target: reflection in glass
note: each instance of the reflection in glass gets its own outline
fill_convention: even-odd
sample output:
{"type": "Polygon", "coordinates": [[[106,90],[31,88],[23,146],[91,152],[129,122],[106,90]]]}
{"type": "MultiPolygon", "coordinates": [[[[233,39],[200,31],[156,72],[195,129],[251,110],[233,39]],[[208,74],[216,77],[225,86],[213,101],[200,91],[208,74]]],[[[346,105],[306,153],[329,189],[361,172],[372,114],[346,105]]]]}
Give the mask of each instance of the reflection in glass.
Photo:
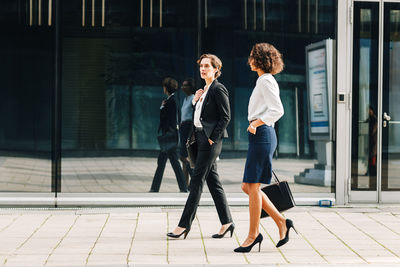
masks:
{"type": "Polygon", "coordinates": [[[0,56],[1,60],[0,69],[1,76],[0,105],[0,191],[17,192],[51,192],[51,130],[52,98],[53,83],[54,27],[49,27],[44,23],[49,6],[47,2],[43,4],[40,10],[35,6],[30,14],[29,1],[22,1],[7,0],[1,1],[0,18],[0,56]]]}
{"type": "MultiPolygon", "coordinates": [[[[104,9],[101,1],[97,1],[93,9],[91,1],[71,0],[62,2],[62,192],[145,192],[149,190],[156,166],[159,147],[156,139],[159,119],[159,105],[163,98],[159,85],[164,77],[172,77],[180,83],[188,77],[195,77],[197,88],[203,87],[195,62],[199,54],[210,52],[219,56],[224,64],[220,80],[229,90],[231,102],[232,119],[228,127],[229,138],[224,141],[223,151],[218,164],[218,171],[227,192],[241,192],[240,186],[247,147],[247,104],[257,76],[250,71],[247,61],[248,53],[254,43],[266,41],[273,44],[283,53],[286,66],[283,73],[276,76],[280,88],[285,114],[276,127],[278,138],[278,149],[273,164],[278,174],[290,181],[293,192],[334,192],[334,178],[331,185],[294,183],[295,176],[301,176],[305,173],[314,174],[314,170],[321,167],[317,160],[317,145],[309,138],[305,59],[305,47],[309,44],[330,38],[335,39],[336,12],[337,0],[301,1],[289,9],[294,1],[231,1],[223,0],[203,1],[199,11],[196,1],[173,0],[169,1],[127,1],[121,0],[105,1],[104,9]],[[95,27],[91,26],[93,10],[95,27]],[[81,15],[84,1],[85,16],[81,15]],[[102,28],[102,16],[103,8],[105,13],[102,28]]],[[[171,166],[167,164],[160,192],[177,192],[176,180],[171,166]]],[[[334,141],[326,149],[328,156],[327,163],[334,168],[334,141]]],[[[181,91],[177,93],[177,101],[181,106],[184,95],[181,91]]]]}
{"type": "Polygon", "coordinates": [[[353,74],[352,132],[352,181],[351,186],[352,190],[376,190],[377,183],[377,113],[378,75],[378,9],[379,7],[377,3],[364,3],[356,2],[354,9],[353,74]]]}
{"type": "Polygon", "coordinates": [[[223,186],[229,190],[240,193],[240,184],[243,173],[243,168],[238,167],[234,164],[243,164],[240,152],[245,153],[248,145],[246,130],[249,124],[246,117],[248,100],[257,76],[250,72],[247,62],[248,52],[255,43],[264,41],[273,44],[284,54],[285,68],[282,74],[276,76],[280,89],[280,93],[285,110],[285,114],[276,126],[278,138],[278,147],[276,155],[276,161],[273,165],[278,174],[288,179],[294,192],[333,192],[334,177],[328,185],[317,185],[303,179],[303,183],[295,182],[295,177],[314,176],[320,178],[319,170],[330,174],[335,165],[333,154],[335,143],[323,148],[327,157],[327,170],[318,164],[316,151],[317,145],[309,139],[307,94],[305,60],[305,47],[311,43],[330,38],[335,39],[335,33],[336,1],[318,1],[319,5],[314,1],[301,1],[301,6],[293,5],[293,1],[235,1],[215,0],[208,3],[208,26],[204,32],[202,42],[203,51],[214,51],[224,63],[223,73],[220,79],[230,91],[232,101],[232,121],[228,127],[229,137],[224,144],[221,160],[218,164],[223,178],[223,162],[235,170],[223,179],[228,179],[231,186],[223,186]],[[226,159],[229,150],[237,153],[229,155],[232,159],[226,159]],[[312,10],[312,16],[308,15],[308,10],[312,10]],[[292,4],[293,8],[287,9],[288,5],[292,4]],[[293,19],[300,16],[300,20],[293,19]],[[310,24],[310,30],[306,29],[310,24]]]}
{"type": "Polygon", "coordinates": [[[385,3],[384,18],[384,65],[383,74],[385,78],[383,80],[383,124],[382,141],[383,145],[382,152],[382,191],[399,190],[400,188],[400,107],[398,103],[400,103],[400,4],[396,3],[385,3]]]}
{"type": "MultiPolygon", "coordinates": [[[[164,96],[160,85],[164,77],[173,77],[180,82],[187,77],[194,76],[196,54],[195,29],[196,10],[188,7],[190,1],[105,1],[105,6],[97,0],[93,10],[90,0],[85,2],[86,24],[82,27],[82,0],[63,1],[62,42],[63,52],[62,85],[62,192],[148,192],[156,166],[156,158],[159,147],[156,139],[159,120],[159,108],[164,96]],[[94,11],[95,26],[90,28],[88,19],[92,17],[94,11]],[[101,22],[104,9],[104,28],[101,22]]],[[[170,177],[168,164],[163,180],[162,190],[176,192],[176,180],[172,189],[168,186],[170,177]]],[[[183,99],[180,91],[177,96],[178,102],[183,99]]]]}

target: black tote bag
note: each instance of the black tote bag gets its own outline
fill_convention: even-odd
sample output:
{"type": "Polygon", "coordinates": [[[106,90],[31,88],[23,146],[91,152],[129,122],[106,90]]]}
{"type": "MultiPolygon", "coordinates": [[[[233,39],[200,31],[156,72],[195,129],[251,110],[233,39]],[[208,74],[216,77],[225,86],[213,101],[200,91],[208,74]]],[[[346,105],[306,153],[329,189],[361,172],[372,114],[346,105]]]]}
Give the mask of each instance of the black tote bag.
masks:
{"type": "Polygon", "coordinates": [[[170,130],[164,134],[157,137],[160,146],[160,150],[163,152],[166,152],[173,149],[176,149],[178,145],[179,141],[178,131],[176,130],[170,130]]]}
{"type": "Polygon", "coordinates": [[[194,169],[197,156],[197,145],[194,133],[192,133],[190,137],[187,139],[186,148],[187,149],[190,166],[192,169],[193,167],[194,169]]]}
{"type": "MultiPolygon", "coordinates": [[[[272,171],[273,174],[276,181],[276,183],[270,184],[266,186],[261,189],[263,193],[265,193],[277,209],[277,210],[281,212],[289,209],[295,206],[295,202],[290,189],[287,181],[279,181],[279,180],[274,171],[272,171]]],[[[263,218],[269,216],[263,209],[261,213],[261,218],[263,218]]]]}

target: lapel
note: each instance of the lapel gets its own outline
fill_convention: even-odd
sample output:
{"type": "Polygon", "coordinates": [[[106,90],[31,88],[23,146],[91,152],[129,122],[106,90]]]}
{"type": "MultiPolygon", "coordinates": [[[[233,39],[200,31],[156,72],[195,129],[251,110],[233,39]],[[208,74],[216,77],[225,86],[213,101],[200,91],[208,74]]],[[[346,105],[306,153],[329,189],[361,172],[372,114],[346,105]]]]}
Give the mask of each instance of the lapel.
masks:
{"type": "Polygon", "coordinates": [[[217,83],[218,83],[217,79],[215,79],[212,83],[209,88],[206,96],[204,100],[202,101],[204,101],[201,112],[200,117],[201,117],[205,109],[205,107],[209,98],[211,91],[212,90],[213,90],[216,84],[217,83]]]}

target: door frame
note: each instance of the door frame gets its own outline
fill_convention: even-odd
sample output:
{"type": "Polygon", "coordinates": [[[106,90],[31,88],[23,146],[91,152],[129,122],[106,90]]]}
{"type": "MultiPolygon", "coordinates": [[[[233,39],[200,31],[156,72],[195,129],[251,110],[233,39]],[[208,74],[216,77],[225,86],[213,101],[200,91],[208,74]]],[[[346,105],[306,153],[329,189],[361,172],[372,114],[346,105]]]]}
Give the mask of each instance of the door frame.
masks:
{"type": "Polygon", "coordinates": [[[338,91],[348,95],[347,99],[345,99],[343,108],[338,99],[338,110],[337,114],[338,118],[345,117],[344,123],[337,119],[338,127],[338,138],[337,151],[345,151],[345,163],[339,158],[344,155],[337,153],[337,192],[346,192],[345,196],[337,195],[337,203],[389,203],[399,203],[398,195],[399,191],[386,192],[382,192],[382,140],[383,86],[383,50],[384,28],[384,4],[389,2],[396,3],[400,3],[400,0],[354,0],[348,1],[339,1],[338,8],[345,9],[346,7],[346,12],[342,12],[338,11],[338,39],[346,39],[342,48],[338,46],[338,65],[345,63],[346,68],[338,68],[338,91]],[[377,121],[378,125],[377,134],[377,187],[376,191],[351,191],[351,171],[352,113],[352,104],[353,52],[353,32],[354,2],[368,2],[379,3],[378,67],[378,90],[377,121]],[[346,25],[341,29],[341,21],[345,21],[346,25]],[[344,138],[343,142],[339,142],[339,134],[344,138]],[[346,177],[346,183],[339,181],[343,179],[339,177],[346,177]],[[349,89],[340,91],[341,87],[349,89]],[[339,133],[341,128],[347,130],[339,133]],[[341,176],[344,171],[345,175],[341,176]],[[345,70],[348,74],[344,74],[345,70]],[[342,127],[338,126],[342,123],[342,127]],[[342,54],[339,50],[342,49],[342,54]]]}

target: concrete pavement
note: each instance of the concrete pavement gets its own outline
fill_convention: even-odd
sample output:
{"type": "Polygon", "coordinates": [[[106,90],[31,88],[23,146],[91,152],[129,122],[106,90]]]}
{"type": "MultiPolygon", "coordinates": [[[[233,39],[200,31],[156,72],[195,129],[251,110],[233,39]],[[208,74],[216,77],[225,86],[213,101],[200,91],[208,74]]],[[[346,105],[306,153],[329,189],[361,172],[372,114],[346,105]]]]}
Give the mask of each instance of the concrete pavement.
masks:
{"type": "Polygon", "coordinates": [[[260,230],[264,237],[260,253],[256,248],[249,254],[234,253],[233,249],[245,239],[248,228],[248,218],[247,207],[232,207],[232,213],[236,227],[233,238],[212,239],[211,235],[219,230],[219,221],[214,207],[200,207],[192,228],[186,240],[167,238],[165,234],[176,226],[183,207],[121,208],[53,209],[0,209],[0,265],[5,266],[156,266],[164,265],[195,266],[240,266],[244,265],[265,266],[327,266],[331,265],[344,266],[364,265],[373,266],[400,266],[400,206],[375,205],[359,205],[355,206],[329,208],[309,207],[297,207],[283,214],[293,220],[299,234],[290,233],[290,242],[281,248],[274,247],[279,238],[277,229],[270,217],[262,220],[260,230]]]}

